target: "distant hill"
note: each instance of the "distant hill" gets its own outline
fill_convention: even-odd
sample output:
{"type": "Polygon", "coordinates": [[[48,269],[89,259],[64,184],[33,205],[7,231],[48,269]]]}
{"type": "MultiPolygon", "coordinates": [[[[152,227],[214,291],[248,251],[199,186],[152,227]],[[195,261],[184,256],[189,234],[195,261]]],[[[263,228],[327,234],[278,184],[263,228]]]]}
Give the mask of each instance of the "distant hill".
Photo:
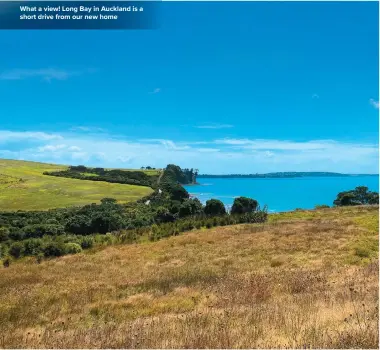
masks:
{"type": "Polygon", "coordinates": [[[150,194],[154,191],[149,187],[115,183],[111,183],[100,181],[93,181],[59,177],[43,175],[44,172],[59,171],[66,170],[68,166],[25,161],[0,159],[0,210],[41,210],[79,205],[84,205],[94,203],[98,203],[102,198],[109,197],[115,198],[120,202],[127,202],[134,201],[150,194]]]}
{"type": "Polygon", "coordinates": [[[197,178],[286,178],[309,177],[340,177],[363,176],[380,176],[377,174],[348,174],[329,172],[272,172],[274,173],[254,174],[222,174],[218,175],[208,174],[201,174],[197,175],[197,178]]]}

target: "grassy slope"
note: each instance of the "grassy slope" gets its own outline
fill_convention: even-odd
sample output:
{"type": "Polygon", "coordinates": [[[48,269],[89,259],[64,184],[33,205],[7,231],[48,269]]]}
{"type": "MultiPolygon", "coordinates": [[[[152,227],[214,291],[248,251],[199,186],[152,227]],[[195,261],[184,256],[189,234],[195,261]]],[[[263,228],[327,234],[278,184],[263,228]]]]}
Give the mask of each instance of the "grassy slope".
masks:
{"type": "Polygon", "coordinates": [[[41,163],[0,159],[0,210],[38,210],[75,205],[83,205],[96,202],[105,197],[113,197],[121,202],[125,202],[135,200],[152,192],[148,187],[100,182],[55,177],[43,175],[43,171],[51,171],[65,169],[65,166],[41,163]]]}
{"type": "Polygon", "coordinates": [[[0,346],[7,348],[23,347],[76,348],[100,347],[105,348],[229,348],[280,347],[347,348],[352,347],[377,348],[378,337],[378,207],[356,207],[272,215],[268,223],[259,225],[239,225],[192,232],[157,242],[133,245],[112,246],[72,256],[67,256],[37,265],[27,260],[15,263],[0,273],[0,346]]]}

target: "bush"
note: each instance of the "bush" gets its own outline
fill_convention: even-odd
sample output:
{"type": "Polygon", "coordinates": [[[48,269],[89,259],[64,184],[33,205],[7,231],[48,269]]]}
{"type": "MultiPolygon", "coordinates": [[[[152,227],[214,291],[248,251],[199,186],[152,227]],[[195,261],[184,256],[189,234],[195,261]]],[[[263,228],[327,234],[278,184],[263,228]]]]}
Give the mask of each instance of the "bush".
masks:
{"type": "Polygon", "coordinates": [[[92,233],[91,221],[90,218],[84,215],[76,215],[69,218],[66,224],[66,230],[75,234],[84,235],[92,233]]]}
{"type": "Polygon", "coordinates": [[[321,209],[330,208],[330,206],[323,204],[321,205],[315,205],[315,209],[321,209]]]}
{"type": "Polygon", "coordinates": [[[82,248],[79,244],[75,243],[66,243],[64,247],[65,247],[65,253],[68,254],[76,254],[82,252],[82,248]]]}
{"type": "Polygon", "coordinates": [[[201,202],[197,199],[193,199],[186,199],[181,205],[179,209],[179,217],[193,216],[201,214],[203,209],[201,202]]]}
{"type": "Polygon", "coordinates": [[[9,238],[16,241],[20,241],[20,240],[24,239],[24,233],[18,228],[12,227],[9,232],[9,238]]]}
{"type": "Polygon", "coordinates": [[[65,254],[65,248],[64,244],[56,242],[50,242],[43,248],[43,252],[45,257],[57,257],[61,256],[65,254]]]}
{"type": "Polygon", "coordinates": [[[5,258],[3,261],[3,265],[5,269],[6,268],[10,266],[10,259],[9,258],[5,258]]]}
{"type": "Polygon", "coordinates": [[[379,193],[375,192],[368,191],[368,187],[362,186],[357,186],[354,190],[342,192],[338,193],[336,200],[332,203],[336,206],[349,206],[356,205],[375,204],[379,204],[379,193]]]}
{"type": "Polygon", "coordinates": [[[33,225],[28,225],[23,228],[24,233],[26,238],[36,238],[41,237],[45,235],[59,235],[64,234],[64,227],[60,225],[46,224],[35,224],[33,225]]]}
{"type": "Polygon", "coordinates": [[[80,242],[80,245],[82,249],[88,249],[93,247],[94,243],[94,241],[92,237],[86,236],[88,237],[83,237],[80,242]]]}
{"type": "Polygon", "coordinates": [[[6,227],[0,227],[0,242],[1,242],[5,241],[9,239],[9,229],[6,227]]]}
{"type": "Polygon", "coordinates": [[[28,239],[24,241],[23,240],[24,248],[24,255],[36,255],[41,252],[42,248],[42,240],[38,238],[37,238],[28,239]]]}
{"type": "Polygon", "coordinates": [[[231,209],[231,214],[240,214],[255,212],[258,206],[258,202],[256,200],[246,197],[239,197],[234,199],[233,205],[231,209]]]}
{"type": "Polygon", "coordinates": [[[364,258],[370,257],[371,253],[371,252],[367,247],[363,247],[359,246],[360,247],[355,247],[355,255],[359,257],[364,258]]]}
{"type": "Polygon", "coordinates": [[[21,257],[24,253],[24,244],[21,242],[13,242],[9,249],[9,253],[12,257],[17,258],[21,257]]]}
{"type": "Polygon", "coordinates": [[[165,207],[161,207],[163,206],[157,208],[155,217],[155,221],[158,223],[174,222],[175,220],[175,218],[173,214],[165,207]]]}
{"type": "Polygon", "coordinates": [[[213,216],[222,215],[226,214],[226,210],[224,204],[219,200],[215,199],[211,199],[206,201],[206,206],[205,204],[204,212],[206,215],[213,216]]]}

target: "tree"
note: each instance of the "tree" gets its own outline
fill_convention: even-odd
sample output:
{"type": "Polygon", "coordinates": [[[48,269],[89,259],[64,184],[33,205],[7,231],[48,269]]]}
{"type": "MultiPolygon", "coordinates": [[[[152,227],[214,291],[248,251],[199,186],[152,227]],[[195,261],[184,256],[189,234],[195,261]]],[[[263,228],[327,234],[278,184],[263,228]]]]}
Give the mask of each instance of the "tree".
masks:
{"type": "Polygon", "coordinates": [[[84,235],[92,233],[91,226],[91,222],[90,218],[84,215],[76,215],[69,218],[66,225],[66,230],[75,234],[84,235]]]}
{"type": "Polygon", "coordinates": [[[375,192],[368,191],[368,187],[364,186],[357,186],[354,190],[346,191],[338,193],[337,197],[333,203],[336,206],[347,206],[358,205],[375,204],[379,204],[379,193],[375,192]]]}
{"type": "Polygon", "coordinates": [[[9,236],[9,229],[6,227],[0,227],[0,242],[8,240],[9,236]]]}
{"type": "Polygon", "coordinates": [[[18,258],[22,256],[24,252],[24,244],[21,242],[13,242],[9,249],[9,254],[15,258],[18,258]]]}
{"type": "Polygon", "coordinates": [[[179,217],[192,216],[198,215],[202,213],[202,208],[203,210],[202,203],[196,198],[192,199],[186,199],[181,205],[179,209],[179,217]]]}
{"type": "Polygon", "coordinates": [[[166,207],[160,206],[162,207],[158,207],[156,211],[155,219],[157,223],[162,223],[171,222],[175,221],[175,217],[166,207]]]}
{"type": "Polygon", "coordinates": [[[181,202],[190,197],[187,191],[181,185],[173,183],[164,183],[163,189],[169,194],[171,200],[179,201],[181,202]]]}
{"type": "Polygon", "coordinates": [[[116,204],[117,202],[117,200],[113,198],[107,198],[109,197],[101,199],[101,204],[116,204]]]}
{"type": "Polygon", "coordinates": [[[61,256],[65,254],[65,248],[63,243],[55,242],[50,242],[43,248],[43,252],[46,258],[47,257],[57,257],[61,256]]]}
{"type": "Polygon", "coordinates": [[[215,199],[211,199],[206,201],[206,204],[204,209],[204,213],[211,216],[222,215],[226,214],[226,210],[224,204],[219,200],[215,199]]]}
{"type": "Polygon", "coordinates": [[[239,198],[235,198],[233,205],[231,209],[231,214],[240,214],[255,212],[258,206],[258,202],[255,200],[250,198],[244,197],[237,197],[239,198]]]}
{"type": "Polygon", "coordinates": [[[103,234],[121,229],[124,225],[124,221],[121,215],[114,213],[104,212],[100,212],[92,218],[91,223],[91,231],[95,233],[98,233],[103,234]]]}

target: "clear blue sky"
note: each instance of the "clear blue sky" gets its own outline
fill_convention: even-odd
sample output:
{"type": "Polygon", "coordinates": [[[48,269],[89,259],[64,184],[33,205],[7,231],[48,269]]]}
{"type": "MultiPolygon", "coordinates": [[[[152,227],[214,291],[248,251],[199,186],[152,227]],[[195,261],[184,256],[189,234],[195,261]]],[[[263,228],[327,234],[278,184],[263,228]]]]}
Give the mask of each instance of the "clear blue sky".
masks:
{"type": "Polygon", "coordinates": [[[160,29],[141,31],[0,31],[0,157],[64,163],[122,167],[163,166],[171,162],[200,169],[201,173],[242,173],[280,171],[329,171],[377,173],[378,167],[379,74],[378,67],[378,4],[373,2],[341,3],[246,3],[196,3],[162,3],[159,17],[160,29]]]}

